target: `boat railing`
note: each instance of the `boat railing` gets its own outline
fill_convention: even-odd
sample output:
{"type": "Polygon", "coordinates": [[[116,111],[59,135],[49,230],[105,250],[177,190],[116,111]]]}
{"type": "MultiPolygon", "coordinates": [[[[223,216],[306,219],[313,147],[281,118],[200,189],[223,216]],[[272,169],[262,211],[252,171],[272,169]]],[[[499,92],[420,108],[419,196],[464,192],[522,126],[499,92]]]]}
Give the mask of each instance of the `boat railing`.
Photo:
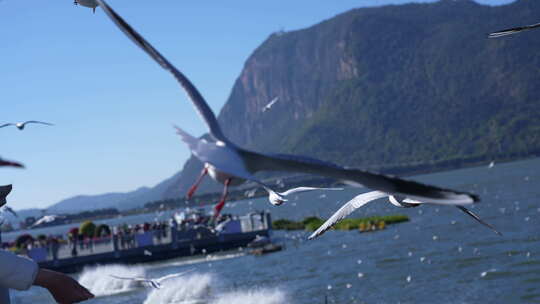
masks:
{"type": "Polygon", "coordinates": [[[203,226],[190,226],[174,225],[159,229],[129,233],[120,233],[109,236],[98,238],[90,238],[83,240],[75,240],[62,244],[56,242],[37,247],[31,248],[27,250],[27,255],[37,262],[52,261],[77,257],[82,257],[134,249],[139,248],[160,245],[168,245],[173,244],[174,248],[184,243],[216,237],[221,241],[220,235],[224,236],[228,235],[247,233],[254,233],[271,229],[271,220],[269,212],[260,212],[234,218],[228,221],[223,229],[219,231],[215,229],[203,226]]]}

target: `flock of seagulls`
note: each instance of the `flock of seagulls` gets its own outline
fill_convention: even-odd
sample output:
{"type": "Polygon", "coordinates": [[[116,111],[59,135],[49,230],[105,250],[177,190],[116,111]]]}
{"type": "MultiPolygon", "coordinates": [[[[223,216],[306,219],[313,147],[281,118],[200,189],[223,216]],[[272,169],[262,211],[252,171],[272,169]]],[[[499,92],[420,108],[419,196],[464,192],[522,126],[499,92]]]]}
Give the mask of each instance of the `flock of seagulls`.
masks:
{"type": "MultiPolygon", "coordinates": [[[[320,236],[350,214],[370,202],[385,198],[394,206],[402,208],[411,208],[426,204],[450,206],[456,207],[496,233],[502,234],[465,207],[480,201],[479,197],[470,193],[437,187],[399,178],[341,166],[320,160],[297,155],[271,154],[249,151],[238,146],[225,136],[214,114],[200,93],[187,77],[174,66],[124,20],[103,0],[74,0],[74,4],[95,9],[100,6],[121,31],[163,68],[172,74],[186,92],[190,100],[208,128],[210,139],[194,137],[179,127],[175,126],[177,132],[195,157],[205,164],[199,177],[187,193],[187,199],[191,198],[206,175],[225,186],[218,206],[223,207],[226,201],[229,186],[236,186],[251,180],[268,191],[268,200],[272,205],[279,206],[285,203],[291,194],[309,191],[339,191],[343,188],[298,187],[282,192],[278,192],[257,178],[255,174],[261,171],[287,171],[319,175],[340,180],[348,184],[361,185],[374,190],[358,195],[341,207],[322,225],[307,238],[314,239],[320,236]]],[[[110,276],[116,279],[134,281],[158,289],[162,288],[163,282],[187,274],[192,270],[156,278],[110,276]]],[[[540,23],[502,30],[489,34],[489,38],[496,38],[540,27],[540,23]]],[[[0,207],[4,206],[3,212],[9,212],[16,216],[16,212],[6,205],[6,198],[12,190],[12,185],[0,186],[0,207]]],[[[12,126],[22,130],[29,124],[54,125],[43,121],[30,120],[23,122],[2,124],[0,128],[12,126]]],[[[62,217],[55,215],[46,215],[34,223],[33,227],[52,222],[62,217]]],[[[0,158],[0,167],[24,167],[21,163],[0,158]]],[[[280,98],[276,97],[262,108],[262,112],[269,111],[280,98]]],[[[144,254],[151,256],[151,252],[145,250],[144,254]]],[[[406,280],[410,282],[412,277],[408,276],[406,280]]],[[[488,168],[495,166],[493,161],[488,168]]]]}
{"type": "MultiPolygon", "coordinates": [[[[324,188],[300,187],[279,193],[255,177],[255,173],[262,171],[286,171],[320,175],[344,181],[349,184],[361,185],[374,190],[357,196],[343,206],[315,232],[309,238],[314,238],[322,234],[336,223],[357,209],[371,201],[386,197],[395,206],[405,208],[415,207],[424,204],[434,204],[455,206],[481,223],[499,233],[490,225],[483,221],[464,206],[478,202],[480,198],[470,193],[441,188],[395,177],[342,167],[338,165],[302,156],[278,154],[267,154],[246,150],[236,145],[225,136],[214,114],[201,94],[185,75],[181,72],[113,10],[104,0],[74,0],[74,4],[95,9],[99,5],[121,31],[163,68],[173,75],[188,95],[190,100],[208,127],[210,139],[196,138],[178,127],[175,127],[182,140],[187,144],[192,154],[204,163],[204,168],[199,177],[187,194],[188,199],[193,195],[203,178],[207,175],[224,185],[223,194],[220,200],[221,206],[225,204],[229,186],[240,185],[249,180],[261,186],[268,192],[270,204],[278,206],[287,201],[286,196],[293,193],[317,190],[342,190],[337,188],[324,188]]],[[[539,23],[499,31],[489,34],[490,39],[505,36],[540,27],[539,23]]],[[[29,124],[54,125],[43,121],[30,120],[16,123],[4,123],[0,128],[12,126],[22,130],[29,124]]],[[[12,185],[0,186],[0,206],[5,204],[7,196],[12,189],[12,185]]],[[[0,166],[24,167],[21,163],[0,159],[0,166]]],[[[262,108],[263,112],[270,110],[280,97],[275,97],[262,108]]],[[[55,216],[46,216],[39,221],[46,222],[55,221],[55,216]]]]}
{"type": "MultiPolygon", "coordinates": [[[[370,192],[364,193],[357,196],[345,204],[336,212],[322,225],[307,238],[311,240],[321,235],[335,225],[335,224],[349,215],[357,209],[372,201],[388,197],[390,203],[396,207],[407,208],[417,207],[423,204],[427,204],[424,202],[418,201],[407,198],[397,197],[393,195],[389,195],[386,193],[378,191],[372,191],[370,192]]],[[[443,204],[444,205],[453,205],[473,218],[480,223],[489,228],[499,235],[502,234],[494,228],[494,227],[481,219],[471,211],[459,204],[443,204]]],[[[427,203],[430,204],[441,205],[436,203],[427,203]]]]}
{"type": "MultiPolygon", "coordinates": [[[[286,201],[285,195],[274,190],[271,186],[264,183],[255,177],[255,173],[262,171],[286,171],[320,175],[367,187],[393,197],[404,197],[415,202],[426,202],[445,205],[468,205],[478,202],[479,198],[474,194],[431,186],[390,176],[354,169],[347,168],[319,160],[302,156],[278,154],[267,154],[246,150],[236,145],[225,136],[214,114],[201,94],[185,75],[174,66],[144,38],[136,31],[103,0],[95,0],[99,5],[120,30],[164,69],[171,73],[188,95],[190,100],[207,126],[211,139],[197,138],[176,126],[176,131],[187,145],[194,156],[204,163],[204,168],[196,182],[188,192],[188,199],[193,195],[204,176],[208,175],[225,186],[218,206],[222,207],[225,203],[229,186],[240,185],[247,181],[251,181],[263,187],[269,194],[269,199],[272,204],[279,205],[286,201]]],[[[420,203],[408,203],[404,201],[399,206],[412,206],[420,203]]]]}

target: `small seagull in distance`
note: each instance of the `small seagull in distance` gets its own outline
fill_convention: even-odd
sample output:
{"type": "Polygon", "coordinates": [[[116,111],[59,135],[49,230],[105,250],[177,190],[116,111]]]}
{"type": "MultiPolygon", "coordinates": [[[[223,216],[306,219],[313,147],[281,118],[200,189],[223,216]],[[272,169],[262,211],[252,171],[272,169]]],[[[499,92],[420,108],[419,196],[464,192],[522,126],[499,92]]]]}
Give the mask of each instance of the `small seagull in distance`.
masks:
{"type": "Polygon", "coordinates": [[[98,5],[98,3],[94,0],[74,0],[74,5],[80,5],[86,7],[92,8],[93,9],[93,13],[95,13],[96,9],[96,8],[98,5]]]}
{"type": "Polygon", "coordinates": [[[8,206],[4,206],[3,210],[1,211],[3,212],[7,212],[11,213],[14,216],[18,218],[18,214],[10,207],[8,206]]]}
{"type": "Polygon", "coordinates": [[[488,168],[493,168],[495,164],[494,160],[493,162],[492,160],[488,166],[488,168]]]}
{"type": "Polygon", "coordinates": [[[536,23],[536,24],[529,25],[518,27],[503,30],[495,32],[489,34],[488,38],[496,38],[504,36],[510,35],[524,31],[540,27],[540,23],[536,23]]]}
{"type": "Polygon", "coordinates": [[[61,219],[65,218],[65,216],[53,215],[45,215],[34,223],[34,224],[30,226],[30,228],[34,228],[39,226],[43,224],[50,223],[56,221],[57,219],[61,219]]]}
{"type": "Polygon", "coordinates": [[[15,167],[20,168],[24,168],[24,165],[21,164],[17,162],[5,160],[0,158],[0,167],[5,166],[15,167]]]}
{"type": "MultiPolygon", "coordinates": [[[[321,235],[335,225],[335,224],[349,215],[357,209],[372,201],[383,198],[388,197],[390,203],[397,207],[406,208],[416,207],[426,203],[411,199],[392,195],[379,191],[373,191],[364,193],[357,196],[345,204],[314,232],[308,237],[309,240],[313,239],[321,235]]],[[[454,206],[470,216],[483,225],[489,228],[499,235],[503,235],[489,224],[480,219],[478,216],[466,208],[457,203],[445,202],[440,203],[427,203],[428,204],[432,204],[454,206]]]]}
{"type": "Polygon", "coordinates": [[[0,128],[3,128],[9,126],[14,126],[18,128],[19,130],[23,130],[27,124],[41,124],[51,126],[53,126],[53,124],[45,122],[31,120],[31,121],[22,122],[14,123],[8,123],[1,125],[0,124],[0,128]]]}
{"type": "Polygon", "coordinates": [[[263,188],[268,192],[269,196],[269,200],[272,205],[278,206],[282,204],[287,201],[286,196],[296,193],[318,190],[329,191],[339,191],[344,189],[342,188],[328,188],[306,187],[301,187],[290,189],[284,192],[276,192],[269,188],[265,187],[263,188]]]}
{"type": "Polygon", "coordinates": [[[194,270],[189,270],[187,271],[168,275],[158,278],[154,279],[150,279],[142,277],[122,277],[113,275],[109,275],[113,278],[123,280],[129,280],[141,283],[146,284],[156,289],[161,289],[162,287],[162,283],[166,280],[182,276],[194,270]]]}
{"type": "Polygon", "coordinates": [[[7,203],[6,198],[10,193],[12,190],[12,186],[11,184],[9,185],[0,186],[0,207],[5,205],[7,203]]]}
{"type": "Polygon", "coordinates": [[[273,99],[266,105],[262,108],[262,112],[266,112],[266,111],[271,109],[271,108],[279,99],[279,97],[276,97],[273,99]]]}

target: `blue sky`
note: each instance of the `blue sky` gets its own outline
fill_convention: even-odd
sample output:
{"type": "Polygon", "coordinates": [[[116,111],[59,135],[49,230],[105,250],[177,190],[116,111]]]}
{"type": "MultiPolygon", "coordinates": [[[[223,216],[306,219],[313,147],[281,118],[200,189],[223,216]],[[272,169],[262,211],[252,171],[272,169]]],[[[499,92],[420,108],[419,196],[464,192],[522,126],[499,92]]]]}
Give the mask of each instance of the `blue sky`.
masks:
{"type": "MultiPolygon", "coordinates": [[[[32,125],[23,131],[12,128],[0,129],[0,156],[7,159],[19,160],[27,166],[26,170],[4,169],[0,170],[0,184],[14,183],[14,190],[10,197],[11,206],[17,209],[43,208],[73,195],[131,191],[141,186],[152,186],[180,170],[190,153],[171,129],[174,122],[197,136],[205,132],[204,125],[194,111],[186,96],[170,75],[162,70],[126,38],[98,9],[95,15],[87,8],[72,6],[72,0],[42,2],[38,5],[31,1],[3,0],[0,4],[0,98],[1,102],[0,123],[28,120],[40,120],[56,123],[54,127],[32,125]]],[[[193,81],[217,113],[225,101],[248,56],[273,32],[304,28],[356,7],[410,2],[402,0],[338,0],[253,1],[249,0],[221,1],[181,1],[175,0],[143,1],[109,0],[109,4],[114,8],[193,81]]],[[[487,0],[478,2],[495,5],[512,2],[508,0],[487,0]]]]}

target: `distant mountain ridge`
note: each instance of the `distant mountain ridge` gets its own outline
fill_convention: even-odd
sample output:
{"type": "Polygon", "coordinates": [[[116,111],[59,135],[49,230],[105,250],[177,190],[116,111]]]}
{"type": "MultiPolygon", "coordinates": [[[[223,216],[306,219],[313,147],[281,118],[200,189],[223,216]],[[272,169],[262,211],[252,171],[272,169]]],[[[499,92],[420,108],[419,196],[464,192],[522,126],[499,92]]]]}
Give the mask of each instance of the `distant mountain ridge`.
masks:
{"type": "Polygon", "coordinates": [[[122,193],[109,193],[98,195],[80,195],[63,200],[47,208],[47,213],[74,213],[90,209],[95,210],[109,208],[116,208],[119,210],[124,210],[141,207],[146,203],[157,200],[161,200],[166,189],[169,189],[177,174],[170,178],[169,178],[153,187],[141,187],[133,191],[122,193]]]}
{"type": "MultiPolygon", "coordinates": [[[[397,172],[394,167],[446,163],[457,168],[462,160],[483,160],[530,156],[540,153],[540,52],[540,31],[534,31],[500,39],[488,39],[487,34],[498,29],[538,22],[540,18],[540,0],[520,0],[508,5],[494,7],[481,5],[469,0],[443,0],[435,3],[395,5],[352,10],[303,30],[273,33],[248,59],[218,117],[226,135],[239,146],[259,151],[302,154],[345,165],[387,172],[397,172]],[[275,97],[280,97],[270,110],[263,112],[262,108],[275,97]]],[[[182,171],[152,189],[145,188],[123,194],[115,193],[94,197],[78,197],[65,200],[51,207],[55,210],[74,210],[82,204],[125,209],[141,205],[148,201],[183,196],[202,168],[202,164],[192,157],[185,164],[182,171]]],[[[208,180],[201,186],[201,192],[220,191],[222,186],[208,180]]]]}

